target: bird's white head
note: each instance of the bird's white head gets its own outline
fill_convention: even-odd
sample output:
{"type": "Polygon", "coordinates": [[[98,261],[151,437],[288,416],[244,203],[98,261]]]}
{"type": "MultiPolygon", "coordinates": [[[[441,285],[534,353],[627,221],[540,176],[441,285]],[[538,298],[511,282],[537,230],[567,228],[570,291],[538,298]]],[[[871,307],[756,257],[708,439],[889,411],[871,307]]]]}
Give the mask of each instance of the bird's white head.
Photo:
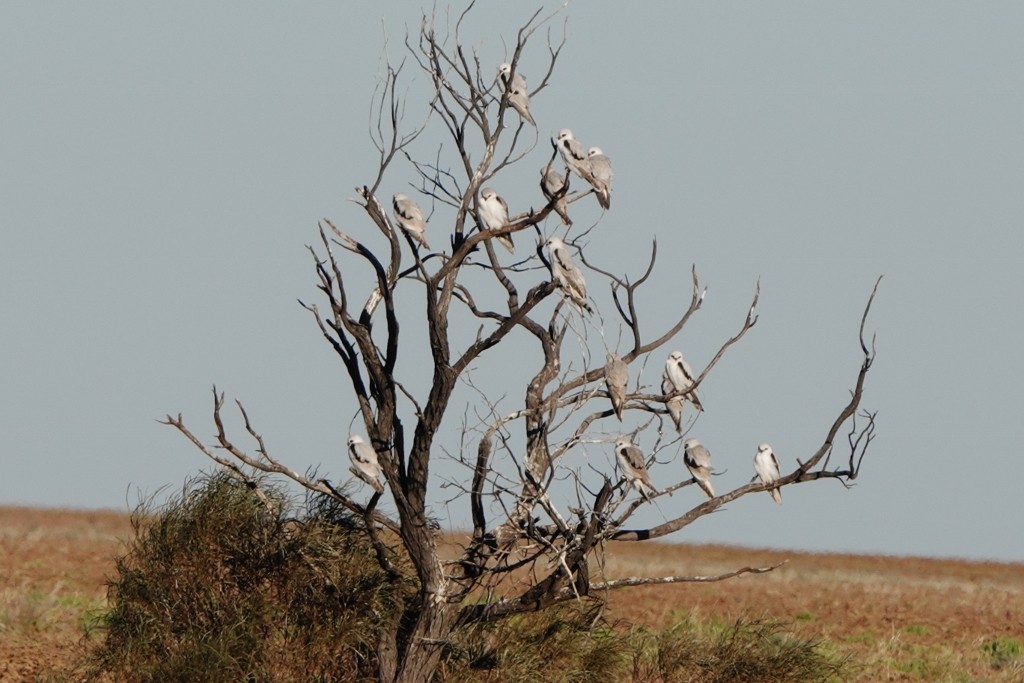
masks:
{"type": "Polygon", "coordinates": [[[594,146],[596,147],[591,147],[588,151],[588,157],[593,157],[599,155],[603,155],[601,148],[594,146]]]}
{"type": "Polygon", "coordinates": [[[493,199],[496,195],[496,193],[493,189],[488,187],[483,189],[481,193],[482,199],[489,200],[493,199]]]}
{"type": "Polygon", "coordinates": [[[696,447],[701,445],[700,441],[696,438],[688,438],[684,443],[685,448],[688,449],[696,447]]]}
{"type": "Polygon", "coordinates": [[[763,443],[758,446],[758,453],[772,453],[772,447],[767,443],[763,443]]]}
{"type": "Polygon", "coordinates": [[[545,244],[549,250],[554,249],[559,249],[564,247],[564,242],[560,238],[556,237],[551,237],[547,239],[545,244]]]}
{"type": "Polygon", "coordinates": [[[573,140],[574,138],[572,131],[569,128],[560,130],[557,138],[559,142],[566,140],[573,140]]]}
{"type": "Polygon", "coordinates": [[[669,360],[675,362],[681,361],[683,358],[682,351],[673,351],[669,356],[669,360]]]}
{"type": "Polygon", "coordinates": [[[347,443],[351,446],[353,445],[365,443],[365,440],[359,434],[355,434],[350,436],[347,443]]]}
{"type": "Polygon", "coordinates": [[[617,451],[625,447],[631,446],[632,442],[629,436],[625,435],[620,435],[615,442],[615,447],[617,451]]]}
{"type": "Polygon", "coordinates": [[[394,194],[393,199],[396,202],[407,201],[408,197],[403,193],[399,192],[394,194]]]}
{"type": "Polygon", "coordinates": [[[510,63],[501,63],[498,67],[499,74],[506,75],[510,73],[512,68],[510,63]]]}

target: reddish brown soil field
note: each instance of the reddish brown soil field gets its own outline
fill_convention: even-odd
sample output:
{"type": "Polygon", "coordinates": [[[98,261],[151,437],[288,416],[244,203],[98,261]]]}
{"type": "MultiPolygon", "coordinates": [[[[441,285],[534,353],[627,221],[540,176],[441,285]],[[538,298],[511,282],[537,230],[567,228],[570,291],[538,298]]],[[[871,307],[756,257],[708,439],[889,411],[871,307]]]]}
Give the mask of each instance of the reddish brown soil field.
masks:
{"type": "Polygon", "coordinates": [[[787,564],[766,575],[747,574],[722,582],[628,588],[611,594],[608,616],[662,628],[676,617],[693,612],[698,618],[731,621],[741,617],[767,616],[790,621],[795,632],[813,639],[829,639],[869,667],[861,680],[1001,680],[1024,681],[1024,661],[1019,659],[997,671],[986,645],[1004,638],[1024,644],[1024,564],[970,562],[959,560],[805,553],[717,546],[619,543],[608,548],[607,576],[654,575],[715,575],[747,566],[768,566],[787,559],[787,564]]]}
{"type": "MultiPolygon", "coordinates": [[[[607,618],[661,628],[689,614],[702,621],[732,621],[740,617],[767,616],[786,620],[798,634],[827,641],[835,651],[852,655],[865,666],[862,681],[899,680],[1024,680],[1024,663],[1014,660],[995,670],[991,642],[1001,642],[1004,650],[1024,641],[1024,565],[925,559],[816,554],[710,546],[622,543],[608,547],[607,577],[638,575],[713,575],[746,566],[761,566],[788,559],[788,564],[766,575],[746,575],[723,582],[630,588],[611,592],[607,618]]],[[[72,660],[78,653],[90,614],[104,606],[106,580],[114,571],[114,561],[132,532],[127,515],[111,512],[0,508],[0,681],[33,681],[43,672],[72,660]]]]}
{"type": "Polygon", "coordinates": [[[107,511],[76,511],[0,508],[0,682],[35,681],[37,676],[49,668],[68,662],[76,655],[82,638],[82,626],[91,611],[102,608],[105,603],[107,577],[114,573],[114,560],[132,533],[128,515],[107,511]]]}

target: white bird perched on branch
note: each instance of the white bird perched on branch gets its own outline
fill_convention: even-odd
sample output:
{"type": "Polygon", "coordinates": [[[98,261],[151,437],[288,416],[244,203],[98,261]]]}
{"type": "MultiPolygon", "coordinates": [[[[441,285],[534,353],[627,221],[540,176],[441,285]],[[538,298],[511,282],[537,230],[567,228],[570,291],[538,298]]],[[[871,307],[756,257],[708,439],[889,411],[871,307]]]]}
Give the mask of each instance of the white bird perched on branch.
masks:
{"type": "Polygon", "coordinates": [[[620,469],[629,484],[645,497],[649,497],[643,488],[645,487],[654,493],[658,493],[658,489],[653,486],[646,468],[645,459],[641,450],[632,443],[630,437],[622,435],[617,438],[615,445],[616,458],[620,469]]]}
{"type": "Polygon", "coordinates": [[[394,213],[402,229],[426,249],[430,248],[425,238],[425,231],[427,224],[417,203],[409,198],[403,193],[396,193],[393,197],[393,205],[394,213]]]}
{"type": "MultiPolygon", "coordinates": [[[[754,458],[754,466],[758,479],[765,484],[770,484],[776,481],[780,478],[780,467],[778,459],[771,446],[765,442],[759,445],[754,458]]],[[[774,501],[778,504],[782,504],[781,492],[779,488],[773,488],[768,491],[774,501]]]]}
{"type": "MultiPolygon", "coordinates": [[[[506,201],[491,188],[483,188],[479,203],[479,216],[485,228],[491,231],[499,230],[509,225],[509,215],[506,201]]],[[[514,253],[515,249],[514,243],[510,234],[505,234],[494,236],[510,253],[514,253]]]]}
{"type": "Polygon", "coordinates": [[[370,444],[368,444],[362,436],[356,434],[349,437],[348,444],[348,453],[354,467],[351,471],[377,491],[382,493],[383,487],[379,480],[382,473],[377,454],[370,444]]]}
{"type": "Polygon", "coordinates": [[[613,174],[610,160],[599,147],[591,147],[588,152],[588,159],[592,176],[591,182],[597,195],[599,204],[606,210],[610,209],[611,189],[613,174]]]}
{"type": "Polygon", "coordinates": [[[695,377],[692,369],[683,357],[682,352],[677,350],[672,352],[667,359],[662,382],[662,390],[665,395],[681,395],[690,392],[685,398],[691,402],[698,410],[703,411],[703,407],[695,391],[690,391],[695,382],[695,377]]]}
{"type": "Polygon", "coordinates": [[[711,457],[709,451],[695,438],[689,438],[684,443],[684,464],[693,476],[695,480],[708,496],[713,498],[715,494],[710,481],[711,471],[711,457]]]}
{"type": "Polygon", "coordinates": [[[562,239],[555,237],[550,237],[546,243],[549,257],[551,276],[553,281],[576,306],[581,311],[593,312],[587,301],[585,280],[582,273],[574,263],[568,249],[562,239]]]}
{"type": "Polygon", "coordinates": [[[549,202],[554,200],[553,208],[565,225],[571,226],[572,222],[568,215],[566,195],[569,189],[568,176],[564,176],[553,169],[550,161],[541,171],[541,185],[542,193],[549,202]],[[555,201],[555,196],[564,189],[565,193],[555,201]]]}
{"type": "Polygon", "coordinates": [[[511,79],[511,87],[509,83],[512,69],[511,63],[501,63],[498,68],[498,82],[503,91],[507,93],[508,104],[525,120],[535,127],[535,122],[529,111],[530,100],[527,85],[524,77],[518,72],[511,79]]]}
{"type": "Polygon", "coordinates": [[[582,143],[575,139],[570,129],[562,129],[558,134],[556,145],[566,166],[587,182],[592,184],[592,175],[590,169],[590,163],[582,143]]]}
{"type": "Polygon", "coordinates": [[[628,382],[628,364],[615,353],[608,353],[605,369],[605,383],[613,409],[619,421],[622,421],[628,382]]]}

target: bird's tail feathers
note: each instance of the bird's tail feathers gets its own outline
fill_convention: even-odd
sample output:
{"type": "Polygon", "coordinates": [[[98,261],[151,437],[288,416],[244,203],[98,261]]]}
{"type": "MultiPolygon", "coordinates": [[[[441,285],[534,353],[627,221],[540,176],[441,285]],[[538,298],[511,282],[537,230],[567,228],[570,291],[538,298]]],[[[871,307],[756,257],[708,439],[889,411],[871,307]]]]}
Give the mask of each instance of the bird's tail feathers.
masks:
{"type": "Polygon", "coordinates": [[[359,479],[373,488],[378,493],[383,493],[384,487],[380,481],[368,475],[355,467],[350,467],[349,471],[359,479]]]}
{"type": "Polygon", "coordinates": [[[511,236],[506,234],[507,235],[501,235],[496,237],[497,241],[510,253],[515,254],[515,246],[511,236]]]}
{"type": "Polygon", "coordinates": [[[557,202],[554,209],[561,219],[564,225],[568,226],[572,226],[572,221],[569,216],[564,202],[560,206],[557,202]]]}
{"type": "Polygon", "coordinates": [[[430,247],[425,238],[422,232],[418,232],[414,230],[407,229],[402,226],[405,233],[418,243],[422,247],[427,250],[430,250],[430,247]]]}

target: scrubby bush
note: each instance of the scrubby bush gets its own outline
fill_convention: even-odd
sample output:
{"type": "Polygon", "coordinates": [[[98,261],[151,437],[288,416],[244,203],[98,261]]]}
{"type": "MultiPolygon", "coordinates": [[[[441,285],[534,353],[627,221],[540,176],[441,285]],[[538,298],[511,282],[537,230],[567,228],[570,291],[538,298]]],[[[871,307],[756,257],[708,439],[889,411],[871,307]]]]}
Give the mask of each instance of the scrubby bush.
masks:
{"type": "Polygon", "coordinates": [[[84,680],[147,681],[375,681],[377,625],[397,612],[408,595],[397,593],[375,559],[374,551],[358,521],[326,497],[308,498],[302,516],[290,517],[292,505],[283,493],[260,481],[256,488],[228,474],[217,474],[194,481],[158,514],[142,508],[132,518],[137,535],[126,555],[117,561],[117,576],[108,586],[109,609],[103,621],[105,636],[80,669],[84,680]]]}
{"type": "Polygon", "coordinates": [[[590,601],[584,605],[564,605],[540,612],[521,614],[502,621],[483,623],[457,631],[446,652],[437,679],[438,683],[482,683],[486,681],[501,681],[505,683],[594,683],[625,680],[633,644],[623,632],[612,628],[599,618],[600,603],[590,601]]]}

